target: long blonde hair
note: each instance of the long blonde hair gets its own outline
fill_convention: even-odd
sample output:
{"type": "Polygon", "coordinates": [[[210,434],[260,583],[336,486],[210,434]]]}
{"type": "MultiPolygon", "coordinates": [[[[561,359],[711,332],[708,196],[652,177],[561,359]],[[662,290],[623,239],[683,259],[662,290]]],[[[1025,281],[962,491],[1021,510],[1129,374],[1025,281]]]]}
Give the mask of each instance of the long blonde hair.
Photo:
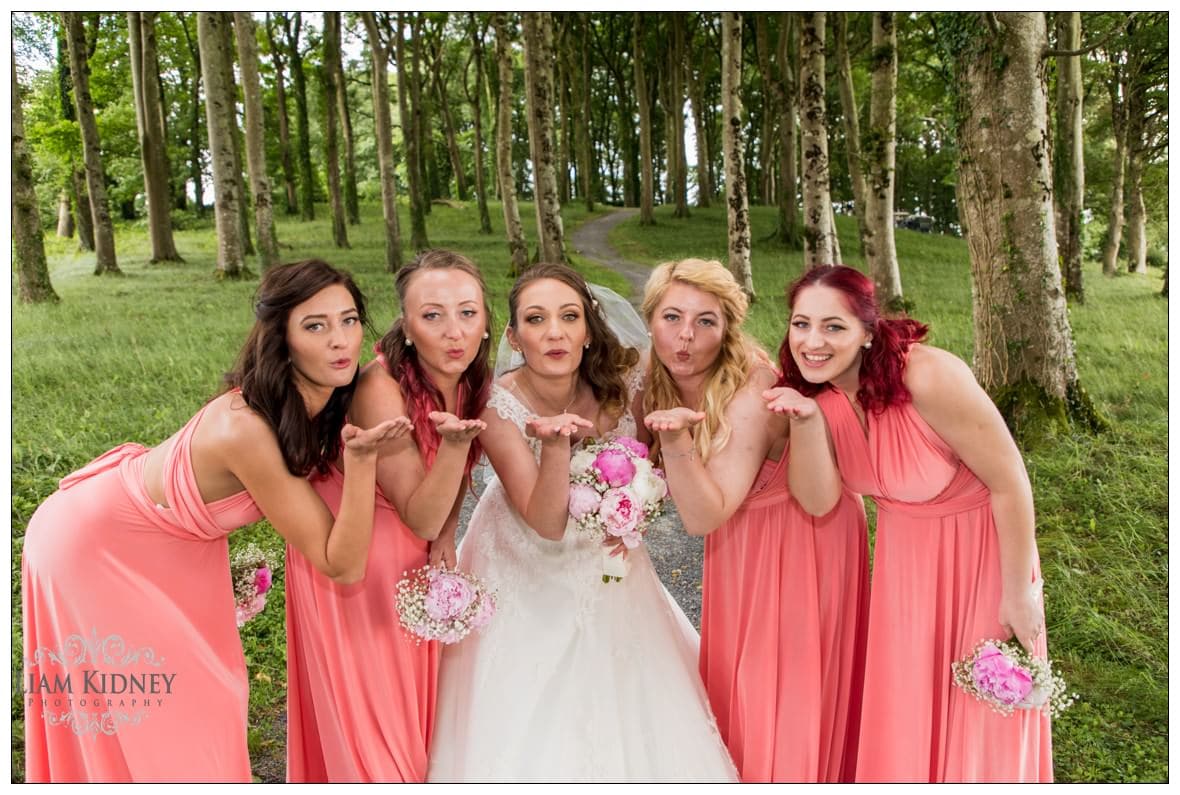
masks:
{"type": "MultiPolygon", "coordinates": [[[[724,412],[734,396],[747,382],[756,365],[773,366],[767,353],[741,329],[748,310],[748,300],[729,270],[718,261],[690,258],[661,264],[654,269],[645,287],[642,312],[650,327],[655,311],[670,286],[677,281],[714,296],[719,300],[724,317],[724,332],[719,354],[706,381],[699,409],[707,416],[694,432],[694,447],[703,463],[729,442],[732,430],[724,412]]],[[[643,409],[645,415],[653,411],[673,408],[683,404],[670,372],[653,352],[648,387],[644,394],[643,409]]],[[[653,453],[659,455],[658,437],[653,446],[653,453]]]]}

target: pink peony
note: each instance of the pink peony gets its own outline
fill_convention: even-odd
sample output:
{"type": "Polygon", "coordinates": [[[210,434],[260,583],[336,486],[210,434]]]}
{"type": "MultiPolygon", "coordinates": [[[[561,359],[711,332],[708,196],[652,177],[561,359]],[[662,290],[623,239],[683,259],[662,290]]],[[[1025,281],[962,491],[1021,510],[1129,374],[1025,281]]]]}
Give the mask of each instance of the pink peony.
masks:
{"type": "Polygon", "coordinates": [[[608,448],[599,453],[594,461],[593,466],[599,473],[604,481],[611,487],[615,488],[629,484],[635,474],[636,468],[626,453],[608,448]]]}
{"type": "Polygon", "coordinates": [[[980,652],[972,668],[972,675],[976,684],[980,691],[993,697],[998,701],[1007,705],[1017,705],[1033,690],[1033,680],[1029,671],[1016,664],[993,645],[987,644],[980,652]]]}
{"type": "Polygon", "coordinates": [[[427,613],[433,620],[448,620],[460,615],[468,608],[475,596],[474,591],[463,577],[443,572],[431,578],[424,604],[427,613]]]}
{"type": "Polygon", "coordinates": [[[240,628],[257,615],[265,608],[266,603],[266,599],[265,595],[260,594],[247,601],[235,603],[235,611],[237,627],[240,628]]]}
{"type": "Polygon", "coordinates": [[[598,509],[602,499],[596,489],[584,484],[576,483],[570,485],[569,500],[569,513],[575,520],[580,520],[586,515],[595,513],[598,509]]]}
{"type": "Polygon", "coordinates": [[[642,507],[629,490],[622,488],[614,488],[607,491],[603,496],[598,515],[603,520],[606,530],[610,535],[625,537],[635,531],[643,516],[642,507]]]}
{"type": "Polygon", "coordinates": [[[268,567],[264,566],[255,571],[254,583],[256,590],[259,595],[263,595],[269,591],[273,582],[272,575],[268,567]]]}
{"type": "Polygon", "coordinates": [[[613,442],[625,448],[638,458],[646,458],[649,451],[647,445],[630,436],[622,436],[614,438],[613,442]]]}

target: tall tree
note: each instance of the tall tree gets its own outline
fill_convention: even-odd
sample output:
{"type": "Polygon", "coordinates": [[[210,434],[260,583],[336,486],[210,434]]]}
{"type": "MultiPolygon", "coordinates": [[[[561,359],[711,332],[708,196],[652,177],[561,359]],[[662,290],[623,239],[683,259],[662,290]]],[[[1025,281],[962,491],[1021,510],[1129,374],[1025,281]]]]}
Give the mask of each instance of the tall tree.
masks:
{"type": "MultiPolygon", "coordinates": [[[[287,107],[285,69],[285,49],[276,41],[271,13],[267,11],[265,30],[275,74],[275,100],[278,122],[280,159],[283,175],[286,203],[286,214],[293,215],[299,212],[294,165],[291,152],[290,127],[289,115],[287,107]]],[[[285,12],[276,12],[276,14],[285,17],[285,12]]]]}
{"type": "Polygon", "coordinates": [[[278,245],[275,234],[271,189],[265,154],[262,97],[256,27],[252,14],[248,12],[234,12],[234,19],[245,111],[247,167],[249,171],[261,266],[265,270],[279,263],[278,245]]]}
{"type": "Polygon", "coordinates": [[[654,181],[652,131],[652,115],[644,57],[646,44],[644,35],[643,12],[633,12],[634,23],[632,31],[632,52],[634,61],[635,81],[635,89],[639,111],[639,129],[641,176],[640,205],[640,226],[655,225],[653,212],[654,196],[654,181]]]}
{"type": "Polygon", "coordinates": [[[558,193],[553,141],[553,120],[552,21],[549,12],[524,12],[522,16],[524,45],[526,104],[531,158],[533,164],[537,221],[539,259],[545,263],[566,263],[563,228],[558,193]]]}
{"type": "Polygon", "coordinates": [[[415,252],[429,248],[425,219],[426,211],[426,197],[419,148],[420,137],[415,129],[417,122],[410,98],[410,85],[414,80],[410,62],[406,55],[404,31],[404,12],[398,11],[396,19],[396,51],[399,110],[403,139],[406,151],[406,167],[409,195],[411,230],[410,246],[415,252]]]}
{"type": "Polygon", "coordinates": [[[133,99],[147,202],[149,237],[152,253],[151,262],[183,261],[178,253],[173,239],[170,213],[172,202],[169,183],[170,167],[167,156],[166,143],[161,117],[158,112],[161,102],[159,87],[156,51],[155,12],[134,12],[127,12],[133,99]]]}
{"type": "Polygon", "coordinates": [[[322,81],[324,90],[325,121],[324,132],[325,158],[333,225],[333,240],[337,248],[349,248],[345,210],[342,192],[337,133],[339,105],[338,62],[340,58],[340,12],[324,12],[324,21],[322,81]]]}
{"type": "MultiPolygon", "coordinates": [[[[1067,299],[1084,302],[1084,290],[1082,272],[1082,213],[1084,200],[1083,101],[1081,56],[1077,54],[1057,55],[1056,127],[1053,151],[1053,175],[1057,230],[1057,244],[1063,272],[1067,299]]],[[[1082,42],[1081,12],[1057,11],[1056,16],[1056,45],[1059,50],[1079,50],[1082,42]]]]}
{"type": "Polygon", "coordinates": [[[468,12],[468,30],[471,42],[470,54],[463,75],[463,89],[472,110],[474,145],[474,168],[475,190],[480,220],[480,234],[492,234],[492,229],[487,201],[486,175],[484,157],[482,97],[484,93],[484,37],[487,27],[486,22],[481,23],[474,12],[468,12]],[[470,90],[467,80],[467,70],[474,64],[475,76],[474,88],[470,90]]]}
{"type": "Polygon", "coordinates": [[[95,274],[121,273],[117,263],[113,227],[106,188],[106,177],[101,154],[101,146],[89,84],[89,62],[86,56],[86,41],[80,12],[61,12],[66,35],[74,93],[75,109],[81,132],[87,184],[95,241],[96,263],[95,274]]]}
{"type": "Polygon", "coordinates": [[[804,241],[804,260],[807,268],[836,262],[833,247],[834,233],[830,194],[827,119],[825,92],[825,62],[824,45],[827,15],[823,12],[804,12],[801,23],[801,128],[802,138],[804,241]]]}
{"type": "Polygon", "coordinates": [[[1051,165],[1049,157],[1048,100],[1043,53],[1048,45],[1044,12],[982,13],[949,19],[958,34],[947,39],[958,42],[955,57],[959,93],[958,138],[960,149],[959,197],[972,266],[974,318],[974,371],[981,384],[992,396],[1018,438],[1030,441],[1076,419],[1093,428],[1098,418],[1079,384],[1074,347],[1058,263],[1051,190],[1051,165]]]}
{"type": "Polygon", "coordinates": [[[256,254],[250,230],[250,222],[249,197],[244,172],[244,159],[242,155],[242,134],[238,124],[237,105],[237,85],[233,68],[236,57],[236,50],[232,12],[225,12],[224,23],[219,29],[222,54],[221,65],[223,73],[222,90],[226,92],[225,100],[227,107],[232,109],[228,118],[234,163],[233,176],[237,183],[238,208],[241,246],[243,255],[250,256],[256,254]]]}
{"type": "Polygon", "coordinates": [[[498,99],[497,106],[498,128],[496,148],[497,170],[511,264],[510,276],[520,276],[528,267],[528,253],[518,209],[512,165],[512,103],[513,71],[510,24],[504,12],[493,12],[491,19],[496,41],[496,57],[498,76],[498,99]]]}
{"type": "Polygon", "coordinates": [[[445,46],[446,42],[445,29],[448,15],[443,11],[435,20],[434,27],[430,35],[430,61],[431,87],[439,107],[443,123],[443,130],[451,166],[456,182],[457,198],[461,201],[467,201],[467,182],[459,147],[455,124],[446,88],[449,82],[449,75],[446,68],[445,46]]]}
{"type": "Polygon", "coordinates": [[[687,91],[692,111],[696,152],[697,206],[704,208],[710,207],[715,188],[712,183],[709,165],[711,160],[709,145],[709,136],[705,133],[706,121],[706,110],[704,106],[704,84],[706,80],[706,64],[710,59],[711,50],[706,47],[698,47],[696,41],[696,33],[701,24],[699,13],[693,17],[696,23],[688,34],[689,49],[694,56],[685,63],[687,91]]]}
{"type": "Polygon", "coordinates": [[[871,65],[872,85],[869,127],[865,139],[867,179],[865,200],[864,253],[881,304],[895,311],[903,308],[903,294],[895,243],[893,222],[896,160],[896,124],[897,42],[894,13],[890,11],[874,11],[872,15],[872,44],[871,65]]]}
{"type": "Polygon", "coordinates": [[[423,12],[410,15],[409,93],[411,98],[410,109],[414,124],[408,129],[415,140],[414,150],[418,159],[418,172],[424,192],[420,206],[424,216],[431,213],[431,200],[440,196],[436,161],[431,130],[428,98],[424,92],[421,71],[421,63],[424,59],[423,46],[423,12]]]}
{"type": "Polygon", "coordinates": [[[310,129],[306,79],[303,61],[303,54],[300,48],[300,35],[302,23],[302,12],[294,12],[293,20],[284,14],[282,20],[288,51],[287,51],[293,82],[296,107],[296,123],[298,135],[298,158],[300,189],[299,201],[302,220],[307,221],[314,220],[315,215],[314,204],[315,186],[311,161],[310,129]]]}
{"type": "Polygon", "coordinates": [[[671,12],[669,16],[671,31],[671,46],[668,51],[668,85],[670,100],[667,115],[670,130],[669,139],[673,146],[669,154],[669,166],[674,206],[674,218],[685,218],[689,216],[687,197],[687,160],[685,150],[684,93],[685,43],[684,12],[671,12]]]}
{"type": "Polygon", "coordinates": [[[58,302],[59,298],[53,289],[50,281],[34,184],[33,165],[25,139],[22,104],[16,68],[15,45],[10,49],[11,65],[12,172],[11,176],[13,256],[18,275],[20,301],[27,303],[58,302]]]}
{"type": "Polygon", "coordinates": [[[200,101],[202,63],[196,33],[190,29],[190,19],[196,18],[194,14],[185,15],[179,11],[180,26],[193,62],[193,72],[189,88],[189,111],[188,152],[189,178],[193,185],[195,200],[195,207],[198,217],[204,217],[205,207],[203,199],[204,191],[204,174],[202,166],[202,156],[203,148],[201,144],[200,125],[202,105],[200,101]]]}
{"type": "Polygon", "coordinates": [[[381,32],[374,12],[361,12],[368,39],[372,71],[372,98],[374,110],[375,132],[382,196],[383,216],[385,231],[385,259],[387,272],[396,272],[402,266],[401,243],[397,204],[396,170],[392,142],[392,127],[387,67],[389,56],[388,47],[382,39],[381,32]]]}
{"type": "Polygon", "coordinates": [[[723,12],[722,17],[722,49],[721,64],[723,117],[725,121],[723,133],[723,154],[725,165],[726,198],[728,225],[728,266],[750,300],[755,298],[750,259],[750,235],[742,124],[741,84],[742,76],[742,35],[743,21],[741,12],[723,12]]]}
{"type": "MultiPolygon", "coordinates": [[[[583,119],[591,119],[592,97],[591,91],[592,79],[591,49],[589,45],[591,22],[589,14],[582,12],[579,16],[580,28],[580,37],[583,43],[581,50],[580,88],[579,92],[580,106],[580,114],[583,119]]],[[[578,168],[580,180],[580,190],[587,212],[594,212],[593,179],[595,169],[593,161],[593,143],[589,127],[583,126],[577,136],[578,144],[578,168]]]]}
{"type": "Polygon", "coordinates": [[[1111,107],[1112,129],[1115,145],[1113,157],[1110,196],[1106,235],[1103,246],[1103,273],[1107,275],[1118,273],[1118,263],[1124,224],[1124,197],[1126,154],[1125,70],[1122,61],[1122,53],[1116,49],[1110,53],[1112,72],[1107,84],[1111,107]]]}
{"type": "Polygon", "coordinates": [[[218,249],[218,278],[241,278],[243,274],[243,255],[239,208],[242,198],[238,192],[240,182],[235,173],[233,131],[230,117],[235,111],[228,86],[224,85],[225,75],[224,63],[225,53],[222,46],[224,28],[228,23],[226,12],[198,12],[198,41],[201,52],[202,71],[206,92],[205,109],[213,171],[214,199],[218,249]]]}
{"type": "MultiPolygon", "coordinates": [[[[833,17],[833,37],[836,43],[838,77],[844,126],[849,176],[852,186],[854,198],[854,211],[857,224],[861,255],[865,257],[866,217],[866,180],[863,170],[859,120],[848,40],[848,29],[850,12],[834,12],[833,17]]],[[[874,50],[873,55],[875,68],[880,55],[874,50]]],[[[888,28],[892,32],[892,21],[888,28]]]]}
{"type": "MultiPolygon", "coordinates": [[[[93,225],[93,218],[86,186],[86,173],[84,165],[79,165],[75,156],[71,154],[69,172],[66,177],[65,192],[69,194],[76,209],[76,226],[78,234],[78,248],[82,251],[93,251],[95,247],[93,225]]],[[[67,121],[77,121],[76,107],[73,97],[73,82],[70,68],[64,21],[56,25],[57,55],[57,74],[58,92],[62,118],[67,121]]]]}
{"type": "Polygon", "coordinates": [[[331,12],[336,15],[337,35],[337,44],[336,53],[332,66],[335,72],[337,112],[344,145],[343,195],[348,225],[360,225],[359,199],[356,160],[356,148],[348,93],[346,73],[344,72],[340,38],[343,32],[339,25],[340,19],[339,12],[331,12]]]}

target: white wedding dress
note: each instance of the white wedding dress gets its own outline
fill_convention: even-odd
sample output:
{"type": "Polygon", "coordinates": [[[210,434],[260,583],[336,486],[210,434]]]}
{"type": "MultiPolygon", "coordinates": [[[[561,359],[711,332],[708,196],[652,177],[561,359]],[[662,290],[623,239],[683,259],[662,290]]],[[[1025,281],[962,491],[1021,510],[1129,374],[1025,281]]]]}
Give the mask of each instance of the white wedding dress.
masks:
{"type": "MultiPolygon", "coordinates": [[[[659,580],[644,545],[629,553],[630,571],[621,582],[602,583],[602,545],[581,535],[570,525],[560,541],[546,540],[526,525],[510,504],[501,482],[493,476],[475,509],[458,552],[459,568],[483,578],[498,594],[498,611],[488,627],[443,650],[435,727],[431,744],[428,781],[457,782],[527,781],[606,782],[737,781],[736,772],[717,729],[697,667],[699,635],[659,580]]],[[[522,432],[531,413],[511,392],[494,385],[488,405],[522,432]]],[[[612,435],[635,435],[635,422],[628,411],[612,435]]],[[[632,395],[643,379],[638,366],[630,378],[632,395]]],[[[539,456],[539,442],[529,440],[535,456],[539,456]]]]}

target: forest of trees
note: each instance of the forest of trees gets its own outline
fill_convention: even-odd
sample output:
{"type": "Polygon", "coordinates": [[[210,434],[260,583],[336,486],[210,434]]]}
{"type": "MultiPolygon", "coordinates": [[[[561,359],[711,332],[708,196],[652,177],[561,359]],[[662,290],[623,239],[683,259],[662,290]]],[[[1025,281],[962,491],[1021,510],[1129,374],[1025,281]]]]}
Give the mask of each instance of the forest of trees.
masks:
{"type": "Polygon", "coordinates": [[[729,208],[730,266],[752,295],[750,251],[764,245],[803,248],[808,265],[842,261],[834,213],[854,213],[865,266],[890,306],[904,308],[905,269],[893,249],[893,229],[902,214],[932,232],[966,237],[977,294],[975,371],[992,394],[1023,405],[1031,389],[1052,396],[1056,411],[1095,422],[1077,378],[1065,301],[1084,301],[1081,260],[1101,261],[1107,274],[1166,264],[1168,13],[988,12],[953,13],[458,12],[40,12],[13,15],[13,245],[21,299],[56,300],[43,259],[43,229],[95,252],[96,273],[119,272],[112,224],[119,220],[146,219],[154,264],[179,260],[171,228],[211,213],[217,226],[219,275],[236,278],[256,252],[260,269],[277,260],[274,213],[311,219],[327,205],[334,246],[345,247],[361,201],[383,204],[387,269],[396,270],[407,252],[430,246],[426,218],[439,200],[474,203],[473,225],[505,240],[505,268],[517,273],[531,259],[565,259],[561,207],[572,202],[640,207],[640,223],[654,224],[653,205],[671,205],[676,219],[721,201],[729,208]],[[750,234],[748,207],[778,206],[778,227],[769,237],[750,234]],[[532,202],[539,240],[524,240],[518,200],[532,202]],[[409,206],[409,230],[398,228],[397,202],[409,206]]]}

